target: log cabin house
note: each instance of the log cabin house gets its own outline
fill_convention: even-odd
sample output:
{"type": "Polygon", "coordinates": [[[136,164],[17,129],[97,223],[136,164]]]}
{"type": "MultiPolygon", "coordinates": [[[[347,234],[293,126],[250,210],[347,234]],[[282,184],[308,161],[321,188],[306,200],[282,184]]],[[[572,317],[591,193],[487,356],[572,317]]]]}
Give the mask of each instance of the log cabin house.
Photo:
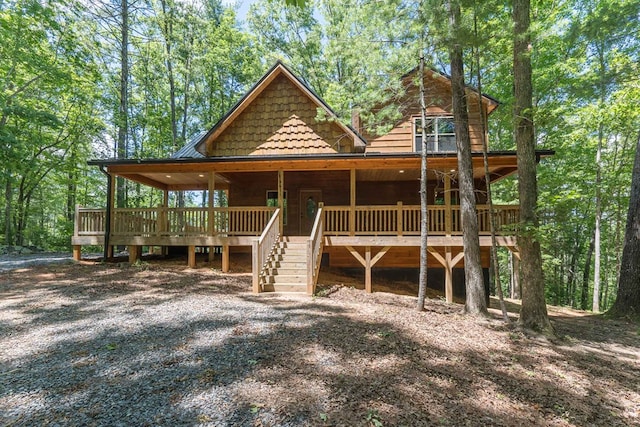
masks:
{"type": "MultiPolygon", "coordinates": [[[[277,62],[221,120],[207,132],[196,137],[170,158],[139,160],[92,160],[109,177],[107,209],[77,208],[73,241],[74,257],[79,260],[81,245],[103,245],[107,256],[111,256],[113,245],[127,245],[131,262],[140,256],[142,246],[159,247],[181,246],[188,248],[188,264],[194,268],[196,248],[222,248],[222,271],[229,271],[229,257],[242,248],[252,251],[253,292],[288,291],[314,293],[320,266],[365,268],[365,290],[372,292],[372,267],[418,268],[420,245],[420,198],[419,191],[421,136],[416,69],[402,78],[406,91],[399,103],[401,117],[385,135],[369,134],[359,126],[357,114],[348,126],[339,121],[332,109],[284,64],[277,62]],[[164,191],[164,202],[161,206],[141,208],[115,208],[116,176],[164,191]],[[206,191],[207,207],[168,207],[169,191],[206,191]],[[228,206],[215,206],[214,190],[224,190],[228,206]],[[328,119],[319,120],[319,109],[328,119]]],[[[464,290],[462,232],[456,182],[457,161],[451,109],[451,79],[430,69],[424,73],[428,110],[428,261],[431,285],[444,290],[447,301],[453,301],[454,288],[464,290]]],[[[491,241],[482,150],[483,120],[499,106],[497,101],[468,88],[470,125],[483,267],[487,274],[491,241]]],[[[495,206],[496,222],[499,228],[498,244],[517,251],[514,227],[519,219],[518,204],[495,206]]],[[[516,156],[514,151],[488,151],[489,167],[492,183],[517,172],[516,156]]],[[[552,154],[540,151],[538,157],[552,154]]]]}

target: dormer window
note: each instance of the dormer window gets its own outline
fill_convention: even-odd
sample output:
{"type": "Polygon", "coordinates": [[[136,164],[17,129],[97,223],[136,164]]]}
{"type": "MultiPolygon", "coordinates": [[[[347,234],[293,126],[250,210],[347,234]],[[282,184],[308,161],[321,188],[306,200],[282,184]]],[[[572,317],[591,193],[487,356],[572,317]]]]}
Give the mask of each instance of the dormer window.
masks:
{"type": "MultiPolygon", "coordinates": [[[[427,152],[454,152],[457,150],[456,145],[454,121],[452,116],[426,116],[426,122],[427,152]]],[[[414,117],[414,150],[421,153],[422,147],[422,129],[420,117],[414,117]]]]}

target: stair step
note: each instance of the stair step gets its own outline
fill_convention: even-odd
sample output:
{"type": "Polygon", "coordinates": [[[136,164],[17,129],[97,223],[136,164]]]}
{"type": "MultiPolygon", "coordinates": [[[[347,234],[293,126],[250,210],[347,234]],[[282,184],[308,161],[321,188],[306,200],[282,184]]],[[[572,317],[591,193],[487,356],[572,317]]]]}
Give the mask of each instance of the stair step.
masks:
{"type": "Polygon", "coordinates": [[[307,289],[306,284],[264,284],[263,287],[263,292],[293,292],[306,293],[307,289]]]}
{"type": "Polygon", "coordinates": [[[283,236],[281,242],[288,243],[301,243],[306,242],[309,238],[309,236],[283,236]]]}
{"type": "Polygon", "coordinates": [[[288,268],[307,269],[307,264],[306,260],[302,261],[298,261],[288,259],[284,260],[272,260],[268,262],[268,268],[273,269],[288,268]]]}
{"type": "Polygon", "coordinates": [[[278,262],[302,262],[306,263],[307,261],[307,257],[305,253],[305,255],[299,254],[274,254],[271,260],[278,262]]]}
{"type": "Polygon", "coordinates": [[[283,283],[294,284],[306,284],[307,279],[306,275],[285,275],[280,274],[280,275],[267,276],[263,280],[265,284],[283,283]]]}
{"type": "Polygon", "coordinates": [[[269,268],[266,269],[266,274],[274,276],[283,275],[288,276],[292,275],[299,276],[306,276],[307,272],[306,267],[304,268],[289,267],[269,268]]]}

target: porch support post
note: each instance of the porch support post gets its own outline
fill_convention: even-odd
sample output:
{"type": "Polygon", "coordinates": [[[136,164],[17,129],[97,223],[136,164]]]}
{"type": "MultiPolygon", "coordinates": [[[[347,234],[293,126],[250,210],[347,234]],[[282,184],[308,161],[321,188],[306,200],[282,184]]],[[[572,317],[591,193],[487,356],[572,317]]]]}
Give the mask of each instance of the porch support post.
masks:
{"type": "Polygon", "coordinates": [[[403,221],[403,202],[398,200],[397,205],[397,224],[396,226],[397,230],[397,234],[399,237],[403,236],[403,230],[404,226],[403,221]]]}
{"type": "MultiPolygon", "coordinates": [[[[168,222],[168,217],[167,212],[169,204],[169,190],[165,189],[163,193],[163,203],[162,205],[164,214],[162,217],[163,224],[161,229],[164,231],[169,231],[168,222]]],[[[168,246],[161,246],[161,253],[164,257],[168,255],[168,246]]]]}
{"type": "MultiPolygon", "coordinates": [[[[215,189],[215,173],[211,170],[208,177],[208,213],[207,217],[208,221],[207,227],[209,236],[213,236],[215,231],[214,229],[215,225],[214,203],[215,201],[214,195],[215,189]]],[[[214,246],[208,246],[208,260],[211,264],[214,259],[214,246]]]]}
{"type": "Polygon", "coordinates": [[[222,262],[221,269],[222,267],[222,272],[227,273],[229,270],[229,254],[230,248],[228,244],[224,244],[222,247],[222,262]]]}
{"type": "Polygon", "coordinates": [[[190,245],[189,247],[188,245],[188,267],[191,268],[195,268],[196,266],[196,258],[195,247],[194,245],[190,245]]]}
{"type": "Polygon", "coordinates": [[[445,212],[445,234],[450,237],[452,233],[452,216],[451,193],[451,177],[449,173],[444,175],[444,190],[445,212]]]}
{"type": "Polygon", "coordinates": [[[356,227],[355,225],[356,219],[355,211],[356,201],[356,170],[352,168],[350,171],[350,200],[349,223],[349,235],[354,236],[356,227]]]}
{"type": "Polygon", "coordinates": [[[281,237],[284,233],[284,170],[278,170],[278,206],[280,209],[281,214],[279,216],[279,226],[281,237]]]}
{"type": "Polygon", "coordinates": [[[76,261],[80,261],[81,259],[81,246],[79,245],[74,245],[73,248],[73,259],[76,261]]]}
{"type": "Polygon", "coordinates": [[[114,225],[115,212],[114,211],[115,204],[116,182],[116,177],[110,174],[109,175],[109,188],[107,212],[106,214],[108,215],[105,233],[105,245],[106,259],[114,257],[114,247],[110,243],[110,239],[114,225]]]}

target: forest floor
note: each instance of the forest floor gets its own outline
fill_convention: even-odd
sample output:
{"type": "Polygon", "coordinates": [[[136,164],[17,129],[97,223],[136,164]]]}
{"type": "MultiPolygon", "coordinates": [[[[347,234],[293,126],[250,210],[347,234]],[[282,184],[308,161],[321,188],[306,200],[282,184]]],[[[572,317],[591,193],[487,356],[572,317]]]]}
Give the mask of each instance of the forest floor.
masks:
{"type": "MultiPolygon", "coordinates": [[[[184,260],[107,264],[90,261],[21,266],[0,273],[0,425],[201,425],[224,426],[488,426],[592,426],[640,425],[640,325],[564,308],[548,307],[558,337],[555,341],[529,335],[502,321],[496,302],[492,299],[491,319],[475,319],[462,314],[460,304],[449,304],[432,292],[423,313],[414,309],[415,297],[382,291],[399,288],[405,293],[411,292],[411,285],[386,282],[367,295],[353,279],[333,272],[320,277],[322,297],[250,293],[249,262],[235,262],[229,275],[203,264],[197,269],[186,268],[184,260]]],[[[517,320],[518,301],[507,301],[512,320],[517,320]]]]}

